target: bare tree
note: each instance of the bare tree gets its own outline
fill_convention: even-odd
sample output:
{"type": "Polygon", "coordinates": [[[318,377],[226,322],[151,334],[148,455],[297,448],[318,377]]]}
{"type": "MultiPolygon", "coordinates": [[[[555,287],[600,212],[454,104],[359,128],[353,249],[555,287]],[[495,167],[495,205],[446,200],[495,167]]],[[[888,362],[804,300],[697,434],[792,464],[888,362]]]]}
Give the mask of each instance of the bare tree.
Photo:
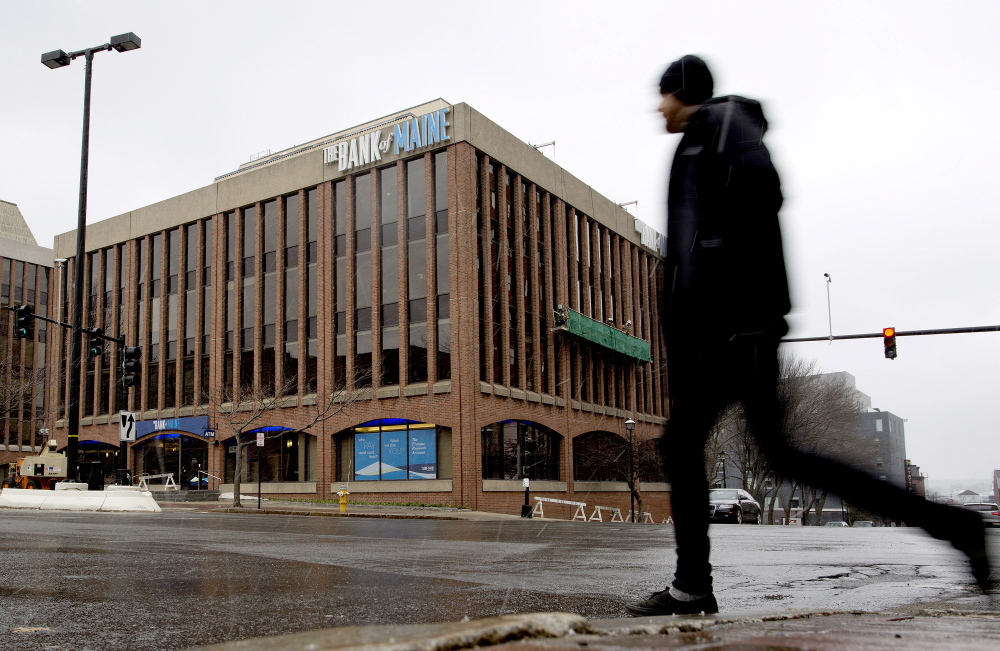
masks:
{"type": "MultiPolygon", "coordinates": [[[[843,377],[818,373],[815,362],[798,359],[788,355],[782,355],[780,362],[781,379],[778,390],[786,406],[785,427],[790,443],[803,452],[839,459],[848,463],[860,463],[867,448],[857,430],[858,407],[854,390],[843,377]]],[[[803,480],[780,476],[774,484],[787,483],[790,495],[800,494],[804,523],[813,509],[817,509],[817,525],[826,497],[826,491],[819,492],[803,480]]],[[[790,505],[785,505],[786,517],[790,516],[790,505]]],[[[773,513],[774,495],[769,511],[773,513]]]]}
{"type": "Polygon", "coordinates": [[[641,481],[664,481],[661,462],[655,439],[639,431],[626,429],[623,435],[609,432],[591,432],[588,441],[574,450],[574,464],[576,471],[589,480],[608,481],[620,481],[626,484],[629,491],[630,506],[633,516],[633,522],[640,522],[643,510],[644,502],[641,490],[641,481]]]}
{"type": "MultiPolygon", "coordinates": [[[[867,448],[857,430],[855,389],[841,376],[820,374],[814,361],[805,361],[783,353],[779,365],[780,379],[778,387],[779,396],[786,404],[785,431],[791,444],[804,452],[841,459],[846,462],[860,463],[867,448]]],[[[720,452],[725,450],[742,482],[742,487],[753,495],[766,508],[769,521],[774,522],[774,509],[779,494],[799,495],[803,510],[803,519],[815,511],[817,525],[827,497],[826,491],[819,491],[803,481],[776,473],[773,463],[759,446],[740,405],[733,405],[722,414],[706,448],[706,467],[709,477],[715,476],[720,452]]],[[[784,507],[786,517],[791,517],[790,505],[784,507]]]]}
{"type": "MultiPolygon", "coordinates": [[[[269,414],[280,407],[288,395],[296,392],[297,378],[293,377],[282,386],[264,386],[259,389],[228,389],[223,394],[223,402],[213,410],[215,417],[227,428],[234,438],[236,460],[233,479],[234,507],[242,507],[240,495],[243,469],[242,461],[246,447],[256,440],[254,431],[263,426],[269,414]]],[[[315,425],[341,414],[360,398],[362,391],[348,391],[346,384],[338,384],[324,400],[318,400],[307,420],[297,428],[263,433],[265,440],[305,432],[315,425]]],[[[300,410],[309,408],[299,406],[300,410]]]]}
{"type": "Polygon", "coordinates": [[[0,364],[0,418],[12,418],[16,419],[24,404],[30,404],[36,388],[44,380],[45,374],[44,368],[32,368],[2,360],[0,364]]]}

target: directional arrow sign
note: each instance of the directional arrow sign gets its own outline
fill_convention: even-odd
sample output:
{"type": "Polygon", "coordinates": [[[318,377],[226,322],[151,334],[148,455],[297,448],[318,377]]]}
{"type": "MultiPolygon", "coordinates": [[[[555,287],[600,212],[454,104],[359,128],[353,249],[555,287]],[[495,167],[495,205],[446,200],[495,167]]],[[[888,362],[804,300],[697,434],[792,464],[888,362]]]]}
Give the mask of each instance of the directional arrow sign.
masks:
{"type": "Polygon", "coordinates": [[[129,442],[135,442],[136,438],[136,413],[128,411],[120,411],[120,441],[129,442]]]}

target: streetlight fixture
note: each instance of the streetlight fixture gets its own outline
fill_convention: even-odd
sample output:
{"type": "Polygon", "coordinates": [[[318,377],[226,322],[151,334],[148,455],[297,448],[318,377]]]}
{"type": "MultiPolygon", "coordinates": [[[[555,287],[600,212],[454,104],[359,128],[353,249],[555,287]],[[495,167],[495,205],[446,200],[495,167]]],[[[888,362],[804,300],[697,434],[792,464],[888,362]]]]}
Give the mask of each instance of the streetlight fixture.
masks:
{"type": "Polygon", "coordinates": [[[88,176],[90,115],[91,84],[93,55],[98,52],[113,50],[123,52],[141,48],[141,40],[132,32],[111,37],[108,43],[69,53],[59,50],[46,53],[41,56],[41,63],[51,69],[65,67],[78,57],[83,56],[85,61],[84,105],[82,137],[80,183],[76,237],[76,255],[74,267],[74,296],[72,320],[71,357],[67,446],[67,480],[77,480],[77,458],[79,431],[80,397],[80,375],[82,363],[84,266],[88,176]]]}
{"type": "Polygon", "coordinates": [[[723,484],[722,488],[727,488],[726,462],[728,457],[727,453],[723,450],[719,452],[719,456],[722,466],[723,484]]]}

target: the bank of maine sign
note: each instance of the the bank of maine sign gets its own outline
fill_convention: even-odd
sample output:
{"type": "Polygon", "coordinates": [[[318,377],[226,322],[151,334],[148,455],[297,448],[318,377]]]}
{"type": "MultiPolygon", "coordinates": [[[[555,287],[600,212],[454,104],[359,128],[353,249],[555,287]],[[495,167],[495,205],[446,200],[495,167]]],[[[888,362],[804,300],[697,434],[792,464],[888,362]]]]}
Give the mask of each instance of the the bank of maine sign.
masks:
{"type": "Polygon", "coordinates": [[[408,153],[450,140],[448,129],[451,124],[447,119],[450,108],[444,108],[424,115],[402,120],[389,127],[374,129],[366,133],[351,137],[335,143],[323,149],[324,164],[337,164],[340,172],[382,161],[382,154],[388,154],[391,147],[393,155],[397,155],[401,152],[408,153]]]}

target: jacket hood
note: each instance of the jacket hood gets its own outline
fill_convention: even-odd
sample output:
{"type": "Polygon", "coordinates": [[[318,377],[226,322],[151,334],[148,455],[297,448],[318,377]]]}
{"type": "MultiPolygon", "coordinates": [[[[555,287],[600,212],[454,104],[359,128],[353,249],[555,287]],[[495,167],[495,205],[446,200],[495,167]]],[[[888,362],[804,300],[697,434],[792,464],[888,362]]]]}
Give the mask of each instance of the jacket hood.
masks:
{"type": "Polygon", "coordinates": [[[762,138],[768,127],[761,103],[755,100],[739,96],[732,95],[728,96],[711,98],[703,104],[703,110],[710,121],[722,124],[738,124],[743,131],[752,130],[757,138],[762,138]]]}

